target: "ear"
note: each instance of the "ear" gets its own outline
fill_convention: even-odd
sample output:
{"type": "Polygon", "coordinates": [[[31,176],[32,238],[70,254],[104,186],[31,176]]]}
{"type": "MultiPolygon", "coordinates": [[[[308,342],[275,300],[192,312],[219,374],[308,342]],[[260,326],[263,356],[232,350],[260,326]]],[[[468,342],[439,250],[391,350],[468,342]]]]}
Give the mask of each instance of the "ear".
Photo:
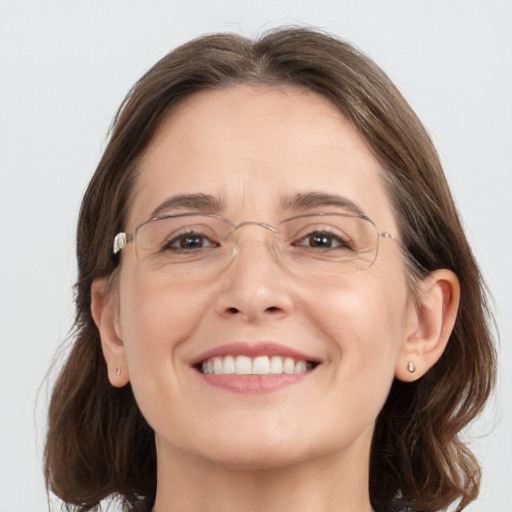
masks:
{"type": "Polygon", "coordinates": [[[457,276],[450,270],[442,269],[433,272],[420,283],[420,289],[415,302],[411,307],[406,335],[400,351],[395,370],[395,377],[402,381],[411,382],[420,378],[435,364],[444,352],[455,323],[460,299],[460,285],[457,276]]]}
{"type": "Polygon", "coordinates": [[[107,279],[98,279],[92,282],[91,291],[91,311],[93,319],[100,334],[102,349],[107,365],[109,381],[114,387],[121,387],[129,382],[128,368],[126,366],[125,349],[120,332],[121,332],[118,320],[118,305],[116,300],[108,289],[107,279]]]}

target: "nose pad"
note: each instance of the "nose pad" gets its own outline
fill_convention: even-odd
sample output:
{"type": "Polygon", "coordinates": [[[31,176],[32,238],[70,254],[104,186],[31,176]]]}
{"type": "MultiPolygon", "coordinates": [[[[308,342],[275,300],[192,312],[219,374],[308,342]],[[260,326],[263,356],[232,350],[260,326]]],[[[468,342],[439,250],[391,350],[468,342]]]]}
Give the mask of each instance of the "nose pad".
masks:
{"type": "Polygon", "coordinates": [[[281,251],[280,249],[279,230],[268,224],[251,221],[247,221],[238,223],[234,225],[232,257],[231,262],[240,259],[241,247],[247,248],[247,252],[252,255],[256,254],[258,250],[265,248],[268,255],[272,256],[276,263],[283,264],[281,251]],[[263,232],[252,228],[255,227],[263,228],[263,232]]]}
{"type": "MultiPolygon", "coordinates": [[[[274,228],[266,233],[242,234],[237,232],[234,243],[232,260],[228,268],[223,275],[223,287],[218,299],[217,310],[222,316],[238,316],[250,321],[267,318],[277,319],[288,315],[293,305],[287,272],[278,247],[277,230],[274,228]]],[[[257,223],[245,223],[245,227],[257,223]]]]}

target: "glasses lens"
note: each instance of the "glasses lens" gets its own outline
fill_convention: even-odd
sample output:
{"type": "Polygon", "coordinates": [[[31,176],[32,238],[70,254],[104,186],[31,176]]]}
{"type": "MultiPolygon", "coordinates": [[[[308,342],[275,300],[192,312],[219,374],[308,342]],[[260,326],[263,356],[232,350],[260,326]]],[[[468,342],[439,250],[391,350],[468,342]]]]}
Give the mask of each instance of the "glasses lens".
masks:
{"type": "Polygon", "coordinates": [[[378,233],[372,221],[363,217],[345,214],[314,214],[295,217],[284,222],[279,226],[279,230],[286,242],[282,247],[290,265],[317,273],[321,272],[346,273],[358,270],[367,269],[375,260],[377,254],[378,240],[378,233]]]}
{"type": "Polygon", "coordinates": [[[229,245],[228,241],[232,228],[231,224],[223,218],[210,215],[184,215],[164,217],[148,221],[139,227],[136,233],[136,246],[137,256],[142,265],[149,270],[161,270],[171,273],[179,273],[209,269],[225,259],[229,245]]]}

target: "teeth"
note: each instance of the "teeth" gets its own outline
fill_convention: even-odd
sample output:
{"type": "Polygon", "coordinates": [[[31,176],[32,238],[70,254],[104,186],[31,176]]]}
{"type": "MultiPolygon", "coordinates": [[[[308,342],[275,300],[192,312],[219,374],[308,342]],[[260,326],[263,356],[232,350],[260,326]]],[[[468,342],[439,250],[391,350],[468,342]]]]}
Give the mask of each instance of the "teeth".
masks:
{"type": "Polygon", "coordinates": [[[222,369],[219,373],[226,374],[234,374],[236,370],[235,361],[234,357],[232,356],[226,356],[224,359],[222,369]]]}
{"type": "Polygon", "coordinates": [[[273,374],[279,374],[283,373],[283,360],[281,357],[277,356],[273,356],[270,360],[270,373],[273,374]]]}
{"type": "Polygon", "coordinates": [[[283,364],[283,373],[288,374],[292,374],[294,373],[295,361],[291,358],[285,358],[283,364]]]}
{"type": "Polygon", "coordinates": [[[252,361],[250,357],[244,356],[237,356],[235,362],[235,373],[238,375],[243,375],[252,374],[252,361]]]}
{"type": "Polygon", "coordinates": [[[223,361],[218,357],[217,357],[213,359],[213,372],[214,374],[218,374],[222,372],[223,368],[223,361]]]}
{"type": "Polygon", "coordinates": [[[245,375],[294,374],[300,374],[306,372],[313,367],[311,363],[306,362],[305,360],[295,360],[289,357],[273,356],[260,356],[253,358],[246,356],[233,356],[229,355],[224,357],[217,357],[207,360],[202,363],[201,371],[205,374],[226,375],[232,374],[245,375]]]}
{"type": "Polygon", "coordinates": [[[266,356],[259,356],[254,359],[252,365],[252,371],[254,374],[258,374],[262,375],[271,373],[270,372],[270,362],[268,357],[266,356]]]}
{"type": "Polygon", "coordinates": [[[294,366],[294,373],[297,374],[303,373],[307,371],[307,363],[303,360],[299,360],[301,361],[297,361],[294,366]]]}

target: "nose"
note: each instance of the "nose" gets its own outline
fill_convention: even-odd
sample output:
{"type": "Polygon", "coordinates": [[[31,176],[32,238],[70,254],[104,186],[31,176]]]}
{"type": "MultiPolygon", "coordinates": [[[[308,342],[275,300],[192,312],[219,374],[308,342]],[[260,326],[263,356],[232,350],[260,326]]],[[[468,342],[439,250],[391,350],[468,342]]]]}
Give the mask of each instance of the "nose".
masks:
{"type": "Polygon", "coordinates": [[[276,235],[272,232],[258,233],[256,228],[245,228],[244,231],[252,231],[239,237],[232,262],[223,275],[222,289],[217,300],[217,312],[223,316],[232,318],[236,317],[247,322],[255,323],[266,320],[276,320],[288,316],[293,306],[291,280],[283,263],[280,259],[273,239],[276,235]]]}

